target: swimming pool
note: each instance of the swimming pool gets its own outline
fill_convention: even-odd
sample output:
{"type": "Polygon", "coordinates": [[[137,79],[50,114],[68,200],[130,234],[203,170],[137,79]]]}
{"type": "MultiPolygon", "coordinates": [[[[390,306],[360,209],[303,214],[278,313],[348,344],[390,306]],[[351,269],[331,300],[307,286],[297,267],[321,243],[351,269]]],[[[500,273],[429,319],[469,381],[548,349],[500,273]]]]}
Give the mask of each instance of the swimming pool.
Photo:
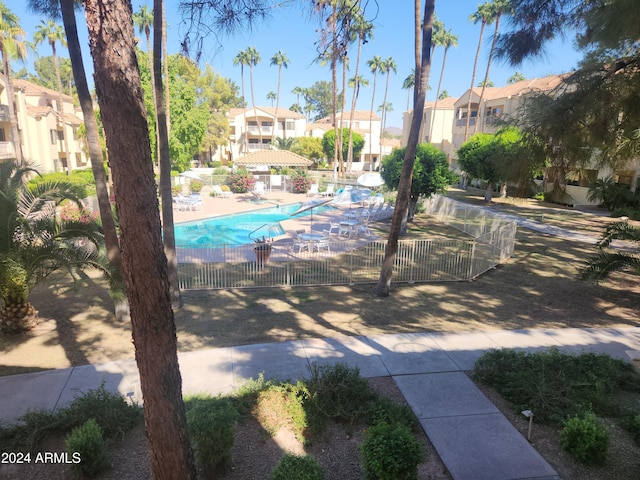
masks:
{"type": "MultiPolygon", "coordinates": [[[[296,203],[230,215],[218,216],[195,221],[176,224],[174,228],[176,246],[185,247],[220,245],[242,245],[251,244],[254,238],[263,236],[274,237],[286,234],[280,223],[281,221],[310,215],[311,211],[307,211],[293,217],[289,216],[300,207],[303,203],[296,203]]],[[[313,214],[325,211],[330,207],[320,206],[313,209],[313,214]]]]}

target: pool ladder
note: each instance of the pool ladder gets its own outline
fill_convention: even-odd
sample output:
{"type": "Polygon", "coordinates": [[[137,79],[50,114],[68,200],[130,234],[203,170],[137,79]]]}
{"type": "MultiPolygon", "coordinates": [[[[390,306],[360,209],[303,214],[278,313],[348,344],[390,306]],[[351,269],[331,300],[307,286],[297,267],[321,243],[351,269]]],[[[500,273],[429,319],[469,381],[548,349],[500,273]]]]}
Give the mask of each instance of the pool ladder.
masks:
{"type": "Polygon", "coordinates": [[[255,241],[253,235],[256,231],[261,230],[264,226],[268,227],[268,237],[270,241],[272,237],[272,233],[276,233],[274,236],[280,235],[282,228],[279,223],[274,224],[266,223],[251,231],[248,235],[250,240],[255,241]]]}

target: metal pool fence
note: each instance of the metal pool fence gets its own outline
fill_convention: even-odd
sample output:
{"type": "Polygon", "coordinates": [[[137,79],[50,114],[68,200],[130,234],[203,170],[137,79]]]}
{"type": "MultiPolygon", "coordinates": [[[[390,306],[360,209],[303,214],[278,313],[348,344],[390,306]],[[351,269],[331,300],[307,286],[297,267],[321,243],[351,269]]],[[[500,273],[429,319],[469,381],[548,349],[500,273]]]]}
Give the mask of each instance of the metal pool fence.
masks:
{"type": "MultiPolygon", "coordinates": [[[[357,284],[376,283],[378,279],[384,255],[386,241],[348,241],[336,238],[319,251],[313,250],[295,251],[292,243],[274,242],[269,261],[259,262],[252,245],[235,246],[231,245],[191,247],[178,247],[180,288],[185,289],[212,289],[357,284]]],[[[470,236],[458,239],[400,240],[394,266],[393,281],[410,283],[442,281],[462,281],[474,278],[508,259],[514,252],[516,224],[495,214],[439,196],[427,202],[427,212],[470,236]]]]}

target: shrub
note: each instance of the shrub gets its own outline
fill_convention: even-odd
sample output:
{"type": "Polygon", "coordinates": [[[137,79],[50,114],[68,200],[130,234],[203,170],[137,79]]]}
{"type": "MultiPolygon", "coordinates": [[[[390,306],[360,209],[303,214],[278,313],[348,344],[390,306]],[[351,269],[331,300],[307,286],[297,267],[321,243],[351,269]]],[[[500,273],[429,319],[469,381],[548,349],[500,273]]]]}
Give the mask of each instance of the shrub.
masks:
{"type": "Polygon", "coordinates": [[[605,427],[598,421],[593,413],[588,413],[581,417],[576,416],[566,421],[564,427],[560,433],[562,448],[570,453],[580,462],[586,464],[603,464],[606,458],[609,441],[609,436],[605,427]]]}
{"type": "Polygon", "coordinates": [[[381,423],[386,423],[394,425],[401,425],[411,429],[415,428],[416,422],[416,418],[411,408],[407,405],[398,405],[394,403],[387,397],[378,397],[372,404],[369,416],[368,425],[375,425],[381,423]]]}
{"type": "Polygon", "coordinates": [[[229,175],[227,181],[232,192],[237,193],[245,193],[251,190],[255,183],[255,180],[252,174],[246,170],[243,169],[229,175]]]}
{"type": "Polygon", "coordinates": [[[265,428],[273,434],[284,424],[290,425],[299,440],[304,443],[306,441],[305,437],[309,424],[306,407],[309,397],[309,393],[306,385],[300,381],[294,385],[288,382],[276,385],[272,385],[258,394],[257,415],[265,428]],[[266,412],[266,415],[261,415],[261,412],[266,412]]]}
{"type": "Polygon", "coordinates": [[[353,368],[341,363],[330,365],[319,366],[315,363],[310,367],[311,377],[307,383],[312,400],[316,408],[325,416],[330,419],[347,421],[351,423],[362,417],[370,410],[371,401],[377,397],[365,379],[361,377],[358,368],[353,368]]]}
{"type": "Polygon", "coordinates": [[[99,220],[99,212],[95,211],[91,211],[85,208],[81,208],[75,203],[70,201],[66,201],[62,207],[60,211],[60,218],[65,221],[77,221],[83,223],[90,223],[99,220]]]}
{"type": "Polygon", "coordinates": [[[640,220],[640,210],[636,208],[630,207],[623,207],[615,209],[611,213],[611,217],[617,218],[625,216],[632,220],[640,220]]]}
{"type": "Polygon", "coordinates": [[[297,171],[291,176],[292,188],[293,193],[306,193],[309,189],[311,184],[311,180],[304,171],[297,171]]]}
{"type": "Polygon", "coordinates": [[[203,187],[204,186],[202,182],[195,180],[190,182],[189,188],[192,193],[200,193],[203,187]]]}
{"type": "Polygon", "coordinates": [[[314,457],[310,456],[299,456],[285,453],[280,460],[270,475],[270,480],[324,480],[324,473],[322,468],[314,457]]]}
{"type": "Polygon", "coordinates": [[[73,171],[71,175],[69,175],[65,172],[46,173],[31,179],[28,184],[30,189],[36,185],[42,183],[58,183],[70,186],[69,187],[69,191],[76,197],[80,199],[85,198],[96,193],[95,184],[91,170],[86,171],[73,171]]]}
{"type": "Polygon", "coordinates": [[[183,190],[183,186],[180,184],[176,185],[174,185],[171,187],[172,195],[177,195],[181,194],[183,190]]]}
{"type": "Polygon", "coordinates": [[[136,405],[131,405],[118,393],[107,391],[103,383],[100,387],[82,394],[75,397],[70,404],[60,411],[63,427],[68,431],[84,423],[89,419],[94,419],[108,438],[113,438],[123,435],[130,429],[139,423],[142,417],[142,410],[136,405]]]}
{"type": "Polygon", "coordinates": [[[231,463],[231,453],[234,443],[235,423],[239,415],[230,399],[221,397],[213,398],[209,396],[196,396],[188,398],[185,402],[188,432],[193,446],[196,457],[204,471],[207,478],[215,478],[226,471],[231,463]]]}
{"type": "Polygon", "coordinates": [[[66,440],[66,449],[69,454],[71,459],[74,460],[79,456],[79,462],[71,464],[72,468],[87,476],[93,476],[105,470],[108,466],[108,461],[101,428],[94,419],[90,419],[78,427],[74,428],[66,440]]]}
{"type": "Polygon", "coordinates": [[[637,444],[640,444],[640,413],[635,415],[630,415],[623,419],[622,424],[623,428],[629,432],[632,436],[637,444]]]}
{"type": "Polygon", "coordinates": [[[362,465],[365,473],[365,477],[369,480],[410,480],[417,479],[417,466],[424,460],[424,453],[421,445],[411,433],[408,428],[402,425],[393,425],[383,422],[369,428],[365,433],[361,449],[362,465]]]}

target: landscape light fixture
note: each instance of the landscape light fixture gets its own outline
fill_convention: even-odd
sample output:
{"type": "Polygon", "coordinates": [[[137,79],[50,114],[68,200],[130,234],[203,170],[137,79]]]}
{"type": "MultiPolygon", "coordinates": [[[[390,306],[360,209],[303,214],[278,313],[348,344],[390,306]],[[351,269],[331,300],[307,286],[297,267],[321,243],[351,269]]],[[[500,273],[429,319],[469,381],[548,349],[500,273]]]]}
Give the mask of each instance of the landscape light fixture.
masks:
{"type": "Polygon", "coordinates": [[[532,425],[534,414],[531,410],[525,410],[521,412],[525,417],[529,418],[529,423],[527,439],[530,443],[531,439],[531,435],[532,425]]]}

